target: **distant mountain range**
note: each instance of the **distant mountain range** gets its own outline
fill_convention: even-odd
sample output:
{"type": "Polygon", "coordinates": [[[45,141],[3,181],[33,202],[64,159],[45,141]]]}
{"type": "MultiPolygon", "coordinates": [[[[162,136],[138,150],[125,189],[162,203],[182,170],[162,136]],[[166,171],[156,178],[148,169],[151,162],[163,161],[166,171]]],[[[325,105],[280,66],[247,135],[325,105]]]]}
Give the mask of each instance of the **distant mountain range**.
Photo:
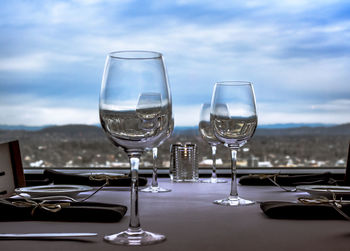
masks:
{"type": "Polygon", "coordinates": [[[258,128],[265,129],[275,129],[292,128],[309,127],[329,127],[338,125],[336,124],[331,124],[313,123],[287,123],[283,124],[280,123],[276,124],[272,124],[262,125],[258,125],[258,128]]]}
{"type": "MultiPolygon", "coordinates": [[[[260,129],[280,129],[291,128],[310,127],[312,128],[317,127],[328,127],[337,126],[336,124],[332,124],[312,123],[287,123],[285,124],[274,124],[258,125],[259,130],[260,129]]],[[[50,127],[54,127],[57,125],[47,125],[37,126],[15,125],[1,125],[0,123],[0,130],[16,130],[35,131],[42,130],[42,129],[50,127]]],[[[174,129],[177,130],[182,131],[197,128],[196,126],[179,126],[174,129]]],[[[100,127],[100,125],[96,124],[92,126],[95,126],[100,127]]]]}
{"type": "Polygon", "coordinates": [[[54,125],[35,126],[16,125],[0,125],[0,130],[18,130],[33,131],[37,131],[47,127],[54,126],[54,125]]]}
{"type": "MultiPolygon", "coordinates": [[[[269,135],[273,136],[284,135],[350,135],[350,123],[338,125],[324,124],[275,124],[258,126],[256,133],[256,135],[269,135]]],[[[56,126],[54,125],[40,126],[28,126],[18,125],[14,126],[8,125],[0,125],[0,130],[9,131],[28,131],[48,133],[66,133],[71,134],[82,133],[86,132],[96,134],[98,135],[102,133],[101,127],[97,125],[80,125],[75,124],[71,125],[56,126]]],[[[197,126],[188,126],[186,127],[175,127],[174,134],[191,135],[199,135],[199,131],[197,126]]]]}
{"type": "Polygon", "coordinates": [[[317,126],[315,127],[307,126],[283,128],[258,128],[256,132],[256,135],[262,135],[266,136],[268,135],[275,136],[290,135],[288,136],[307,135],[344,135],[350,136],[350,123],[338,125],[330,126],[331,125],[323,126],[317,126]]]}

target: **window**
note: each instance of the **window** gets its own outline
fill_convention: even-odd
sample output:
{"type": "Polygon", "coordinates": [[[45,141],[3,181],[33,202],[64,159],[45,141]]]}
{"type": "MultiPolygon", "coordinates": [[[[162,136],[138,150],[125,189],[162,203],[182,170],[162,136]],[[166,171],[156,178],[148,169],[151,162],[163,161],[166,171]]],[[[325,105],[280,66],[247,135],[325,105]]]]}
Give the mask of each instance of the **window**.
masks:
{"type": "MultiPolygon", "coordinates": [[[[105,56],[110,51],[131,49],[160,51],[164,54],[172,91],[175,132],[160,148],[159,161],[161,167],[168,167],[170,144],[189,141],[198,144],[200,152],[199,161],[202,168],[210,168],[211,155],[209,146],[200,138],[198,128],[200,104],[210,101],[214,82],[225,80],[245,80],[253,82],[257,101],[259,127],[251,142],[240,150],[238,163],[241,168],[255,167],[268,169],[315,168],[337,168],[342,171],[345,167],[350,136],[350,93],[349,84],[350,52],[348,44],[350,28],[349,3],[321,1],[316,6],[305,1],[272,2],[230,1],[165,1],[161,3],[155,0],[146,3],[135,1],[51,1],[44,4],[39,1],[5,1],[0,3],[1,24],[0,51],[0,140],[19,138],[24,166],[29,169],[49,167],[84,168],[108,167],[127,168],[127,156],[111,144],[99,127],[98,110],[98,99],[105,56]]],[[[227,168],[230,162],[228,152],[223,146],[218,146],[218,168],[227,168]]],[[[143,168],[150,168],[153,155],[146,153],[142,158],[143,168]]]]}

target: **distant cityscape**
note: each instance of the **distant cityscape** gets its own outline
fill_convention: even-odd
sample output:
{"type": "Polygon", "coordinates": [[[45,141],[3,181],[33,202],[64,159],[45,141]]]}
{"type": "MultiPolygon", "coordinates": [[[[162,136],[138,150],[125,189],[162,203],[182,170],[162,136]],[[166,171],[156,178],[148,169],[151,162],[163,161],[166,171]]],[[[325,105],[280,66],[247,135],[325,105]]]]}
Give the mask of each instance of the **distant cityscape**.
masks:
{"type": "MultiPolygon", "coordinates": [[[[238,156],[238,166],[242,168],[253,167],[273,168],[294,167],[345,167],[350,139],[350,124],[342,124],[344,125],[328,126],[272,128],[260,128],[249,143],[240,149],[238,156]]],[[[14,130],[7,129],[0,129],[0,141],[18,139],[20,143],[23,164],[25,168],[85,167],[92,168],[127,168],[129,164],[126,154],[119,148],[117,148],[108,140],[100,127],[83,125],[68,125],[64,126],[53,126],[29,130],[22,128],[14,130]]],[[[199,167],[210,167],[212,163],[210,146],[201,138],[197,127],[188,127],[184,128],[176,128],[173,134],[159,149],[158,164],[160,168],[169,168],[170,162],[170,144],[191,142],[197,145],[199,152],[198,157],[199,167]]],[[[217,151],[217,168],[228,168],[230,165],[229,150],[220,144],[217,151]]],[[[149,150],[141,158],[141,168],[152,168],[152,154],[149,150]]]]}

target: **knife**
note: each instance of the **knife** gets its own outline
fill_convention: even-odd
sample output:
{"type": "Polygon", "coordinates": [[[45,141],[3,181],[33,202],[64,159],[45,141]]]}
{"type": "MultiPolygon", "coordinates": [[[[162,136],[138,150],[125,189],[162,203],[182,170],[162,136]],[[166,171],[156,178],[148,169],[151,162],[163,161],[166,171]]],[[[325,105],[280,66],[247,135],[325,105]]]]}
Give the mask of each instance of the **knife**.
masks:
{"type": "Polygon", "coordinates": [[[53,238],[57,238],[76,237],[90,237],[99,235],[96,233],[26,233],[16,234],[0,233],[0,239],[43,239],[47,238],[48,239],[53,238]]]}

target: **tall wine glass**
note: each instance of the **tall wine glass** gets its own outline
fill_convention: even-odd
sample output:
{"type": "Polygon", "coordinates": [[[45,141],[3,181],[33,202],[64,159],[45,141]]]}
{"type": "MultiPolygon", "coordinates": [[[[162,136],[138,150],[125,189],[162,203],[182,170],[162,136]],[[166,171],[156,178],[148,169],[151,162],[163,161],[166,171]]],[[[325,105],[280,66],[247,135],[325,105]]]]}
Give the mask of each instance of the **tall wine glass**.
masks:
{"type": "Polygon", "coordinates": [[[257,126],[257,117],[254,92],[252,83],[247,82],[235,81],[217,82],[214,88],[211,105],[210,118],[214,133],[217,139],[230,149],[231,153],[231,167],[232,171],[231,190],[230,194],[227,198],[214,201],[215,204],[231,206],[237,206],[253,204],[256,202],[239,197],[237,188],[236,169],[236,162],[237,150],[245,144],[253,135],[257,126]]]}
{"type": "Polygon", "coordinates": [[[172,117],[172,102],[162,55],[158,52],[140,51],[121,51],[110,53],[107,57],[102,81],[100,97],[100,119],[102,127],[111,141],[118,147],[122,147],[128,156],[130,161],[131,171],[131,191],[130,220],[128,229],[123,232],[103,237],[106,241],[114,244],[135,245],[144,245],[151,244],[163,241],[166,237],[164,235],[143,231],[140,225],[138,206],[138,174],[140,157],[146,148],[153,148],[167,136],[172,117]]]}
{"type": "Polygon", "coordinates": [[[199,130],[201,134],[203,139],[210,145],[212,153],[212,162],[213,160],[211,178],[206,180],[202,180],[202,182],[207,183],[227,183],[227,181],[222,179],[218,179],[217,177],[216,170],[216,155],[217,145],[221,143],[220,142],[215,136],[212,128],[210,124],[210,104],[206,103],[201,105],[201,110],[200,115],[199,130]]]}
{"type": "Polygon", "coordinates": [[[172,117],[172,120],[168,130],[167,137],[158,144],[157,143],[157,147],[154,147],[150,150],[152,150],[153,161],[152,176],[152,181],[151,185],[141,190],[143,192],[158,193],[171,192],[171,189],[160,187],[158,183],[157,167],[158,151],[158,146],[164,142],[168,137],[170,137],[173,131],[174,127],[174,120],[172,117]]]}

